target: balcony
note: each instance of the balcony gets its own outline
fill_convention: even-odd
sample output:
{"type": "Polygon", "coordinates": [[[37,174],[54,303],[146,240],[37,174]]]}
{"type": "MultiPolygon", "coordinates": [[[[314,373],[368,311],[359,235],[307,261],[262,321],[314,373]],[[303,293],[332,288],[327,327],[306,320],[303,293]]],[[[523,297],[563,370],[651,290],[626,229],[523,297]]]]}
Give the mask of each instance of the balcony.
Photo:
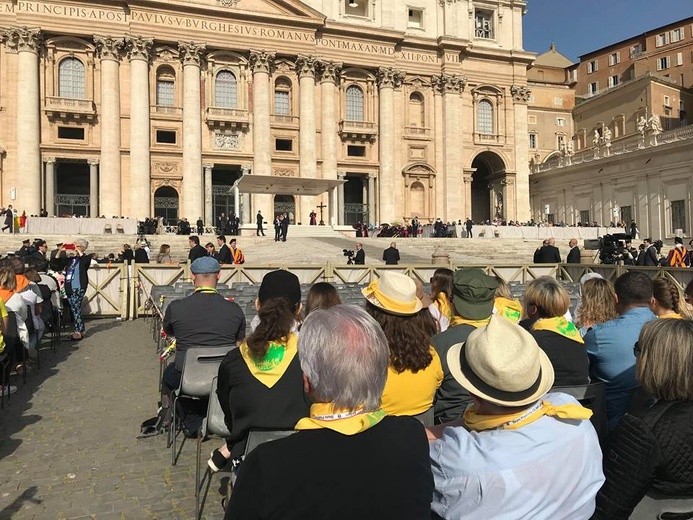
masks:
{"type": "Polygon", "coordinates": [[[89,121],[93,121],[96,116],[95,104],[92,100],[84,99],[76,99],[57,97],[45,97],[45,103],[44,110],[49,119],[56,120],[73,120],[77,121],[82,120],[89,121]]]}
{"type": "Polygon", "coordinates": [[[406,126],[404,134],[406,138],[414,139],[418,139],[429,140],[431,137],[431,129],[422,127],[412,126],[406,126]]]}
{"type": "Polygon", "coordinates": [[[172,106],[156,105],[152,105],[150,108],[150,113],[151,117],[157,119],[178,120],[182,120],[183,111],[181,107],[172,106]]]}
{"type": "Polygon", "coordinates": [[[487,145],[492,144],[502,144],[501,136],[494,134],[478,133],[474,133],[474,144],[485,144],[487,145]]]}
{"type": "Polygon", "coordinates": [[[379,133],[376,125],[374,122],[360,121],[340,120],[339,125],[339,133],[342,139],[346,140],[363,141],[374,141],[379,133]]]}
{"type": "Polygon", "coordinates": [[[272,114],[271,117],[272,126],[285,128],[296,129],[299,127],[299,117],[297,116],[272,114]]]}
{"type": "Polygon", "coordinates": [[[249,127],[249,115],[247,110],[230,108],[214,107],[207,107],[206,112],[206,121],[208,126],[211,127],[229,129],[238,129],[247,130],[249,127]]]}

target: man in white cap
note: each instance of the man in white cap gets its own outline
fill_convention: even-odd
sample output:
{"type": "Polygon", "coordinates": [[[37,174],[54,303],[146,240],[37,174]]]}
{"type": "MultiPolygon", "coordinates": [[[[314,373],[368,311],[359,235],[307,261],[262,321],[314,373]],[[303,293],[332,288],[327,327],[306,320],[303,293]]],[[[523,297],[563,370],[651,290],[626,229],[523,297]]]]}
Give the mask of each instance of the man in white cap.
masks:
{"type": "Polygon", "coordinates": [[[558,393],[547,394],[554,383],[554,372],[550,361],[531,335],[519,326],[500,316],[492,316],[488,325],[472,332],[466,342],[455,345],[448,351],[447,360],[453,376],[471,394],[473,402],[459,421],[429,428],[430,450],[435,486],[432,504],[433,518],[462,520],[487,518],[510,520],[589,519],[595,510],[595,497],[605,480],[602,470],[602,455],[597,435],[589,420],[591,411],[579,405],[573,397],[558,393]]]}

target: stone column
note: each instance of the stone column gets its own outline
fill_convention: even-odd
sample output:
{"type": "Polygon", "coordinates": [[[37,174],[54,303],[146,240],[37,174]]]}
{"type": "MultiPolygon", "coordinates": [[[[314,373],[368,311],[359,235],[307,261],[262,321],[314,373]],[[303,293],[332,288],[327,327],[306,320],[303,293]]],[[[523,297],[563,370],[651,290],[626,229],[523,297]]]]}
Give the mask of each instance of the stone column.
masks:
{"type": "Polygon", "coordinates": [[[55,158],[50,157],[45,159],[45,208],[49,216],[55,216],[55,165],[56,161],[55,158]]]}
{"type": "Polygon", "coordinates": [[[373,174],[368,174],[368,214],[369,224],[375,224],[376,220],[375,195],[375,180],[376,176],[373,174]]]}
{"type": "Polygon", "coordinates": [[[443,75],[441,79],[443,83],[443,98],[445,139],[443,155],[446,202],[446,210],[443,220],[456,220],[466,217],[461,214],[467,203],[463,201],[462,184],[462,170],[461,157],[462,145],[460,128],[461,122],[460,112],[461,94],[466,84],[466,80],[456,75],[443,75]]]}
{"type": "Polygon", "coordinates": [[[515,219],[525,221],[530,219],[531,210],[530,212],[529,165],[527,160],[529,147],[529,139],[527,129],[528,115],[527,117],[529,99],[531,95],[531,90],[527,86],[517,85],[511,86],[511,93],[514,103],[513,118],[514,116],[514,130],[516,175],[515,182],[515,200],[513,201],[515,205],[515,219]]]}
{"type": "Polygon", "coordinates": [[[99,198],[100,212],[108,217],[122,215],[121,199],[121,132],[120,77],[120,52],[124,45],[123,38],[93,36],[101,63],[101,106],[99,121],[101,152],[100,159],[99,198]]]}
{"type": "Polygon", "coordinates": [[[99,177],[98,173],[99,161],[98,159],[88,160],[90,174],[89,179],[90,208],[88,217],[95,218],[99,216],[98,209],[99,211],[99,177]]]}
{"type": "MultiPolygon", "coordinates": [[[[242,224],[246,224],[246,225],[251,223],[250,216],[250,193],[242,193],[241,198],[241,206],[239,215],[242,224]]],[[[251,165],[242,165],[241,169],[242,173],[242,176],[249,175],[251,174],[251,165]]]]}
{"type": "Polygon", "coordinates": [[[379,89],[379,132],[380,192],[380,221],[392,221],[397,215],[395,204],[396,151],[394,101],[394,89],[400,87],[404,77],[401,72],[390,67],[380,67],[377,72],[377,77],[379,89]]]}
{"type": "Polygon", "coordinates": [[[7,48],[18,53],[17,91],[16,105],[17,115],[16,128],[17,150],[16,162],[17,166],[16,184],[18,197],[14,205],[30,214],[39,214],[41,207],[41,188],[42,166],[40,150],[40,128],[39,55],[41,43],[41,31],[37,28],[18,27],[6,30],[2,32],[7,48]]]}
{"type": "MultiPolygon", "coordinates": [[[[344,183],[338,185],[337,192],[337,210],[338,208],[337,217],[337,225],[344,225],[345,219],[345,214],[344,207],[345,203],[344,198],[344,183]]],[[[337,180],[344,180],[346,175],[344,171],[337,171],[337,180]]]]}
{"type": "Polygon", "coordinates": [[[445,137],[443,100],[444,82],[441,76],[432,76],[432,84],[434,96],[434,123],[433,127],[434,137],[434,147],[435,167],[438,174],[435,180],[435,197],[428,215],[430,217],[441,217],[446,214],[446,205],[444,174],[444,159],[445,137]]]}
{"type": "Polygon", "coordinates": [[[150,203],[151,184],[150,179],[150,102],[149,89],[149,61],[153,40],[139,37],[126,37],[126,45],[131,71],[130,99],[131,97],[130,113],[130,208],[127,216],[143,219],[149,216],[151,212],[150,203]]]}
{"type": "Polygon", "coordinates": [[[214,226],[215,224],[213,217],[213,190],[212,171],[214,167],[214,163],[206,163],[202,165],[204,170],[204,221],[206,226],[214,226]]]}
{"type": "MultiPolygon", "coordinates": [[[[205,48],[204,44],[197,44],[193,42],[179,42],[178,47],[183,65],[183,187],[183,210],[190,220],[203,216],[203,208],[206,225],[210,225],[211,212],[207,214],[206,199],[204,209],[202,202],[203,191],[202,182],[201,106],[200,69],[201,55],[205,48]]],[[[205,199],[207,187],[205,183],[205,199]]],[[[207,174],[205,169],[205,180],[207,174]]]]}
{"type": "MultiPolygon", "coordinates": [[[[337,139],[338,127],[335,100],[336,87],[342,63],[322,62],[320,67],[321,97],[321,144],[322,166],[322,179],[337,179],[337,139]]],[[[328,212],[330,225],[337,225],[337,189],[332,189],[328,197],[328,212]]]]}
{"type": "MultiPolygon", "coordinates": [[[[272,154],[270,124],[270,76],[276,54],[263,51],[251,51],[249,57],[250,65],[253,76],[253,150],[254,156],[253,173],[259,175],[271,175],[271,155],[272,154]]],[[[255,206],[253,212],[261,210],[265,218],[273,220],[272,195],[254,195],[255,206]]]]}
{"type": "MultiPolygon", "coordinates": [[[[316,128],[315,105],[316,92],[315,85],[315,78],[316,66],[320,63],[315,57],[299,55],[296,61],[296,67],[299,78],[299,118],[300,122],[299,139],[299,173],[302,178],[317,178],[316,154],[316,128]]],[[[297,209],[297,222],[308,223],[311,210],[315,207],[315,197],[300,196],[300,205],[297,209]]]]}
{"type": "Polygon", "coordinates": [[[472,219],[472,209],[471,205],[472,195],[472,177],[477,168],[465,168],[463,171],[464,190],[463,194],[464,200],[464,215],[460,218],[465,219],[468,217],[472,219]]]}
{"type": "Polygon", "coordinates": [[[240,197],[240,193],[239,189],[237,185],[236,184],[233,188],[234,204],[234,215],[238,215],[239,213],[240,197]]]}

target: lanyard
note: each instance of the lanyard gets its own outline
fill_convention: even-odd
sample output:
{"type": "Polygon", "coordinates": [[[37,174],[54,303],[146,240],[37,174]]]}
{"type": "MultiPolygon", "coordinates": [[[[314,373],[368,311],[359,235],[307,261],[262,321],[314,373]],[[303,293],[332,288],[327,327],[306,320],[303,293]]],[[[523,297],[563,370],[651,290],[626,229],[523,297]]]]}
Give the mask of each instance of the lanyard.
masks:
{"type": "Polygon", "coordinates": [[[498,426],[493,429],[501,430],[525,420],[540,409],[542,405],[541,400],[533,406],[525,411],[522,415],[511,420],[498,426]]]}
{"type": "Polygon", "coordinates": [[[355,410],[357,411],[352,411],[333,414],[317,415],[310,418],[317,420],[329,421],[343,419],[353,417],[361,414],[368,413],[366,410],[355,410]]]}
{"type": "Polygon", "coordinates": [[[213,294],[217,294],[218,292],[216,288],[215,287],[207,286],[198,286],[194,291],[194,293],[213,294]]]}

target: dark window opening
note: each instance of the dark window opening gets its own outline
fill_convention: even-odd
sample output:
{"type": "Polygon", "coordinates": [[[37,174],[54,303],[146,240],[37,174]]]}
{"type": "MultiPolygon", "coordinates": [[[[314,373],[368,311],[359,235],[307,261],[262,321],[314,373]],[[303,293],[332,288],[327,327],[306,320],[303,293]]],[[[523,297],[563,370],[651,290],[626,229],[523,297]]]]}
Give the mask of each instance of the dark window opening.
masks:
{"type": "Polygon", "coordinates": [[[85,132],[84,128],[72,127],[58,127],[58,138],[63,139],[84,140],[85,136],[85,132]]]}
{"type": "Polygon", "coordinates": [[[176,131],[156,130],[156,142],[164,144],[176,144],[176,131]]]}
{"type": "Polygon", "coordinates": [[[292,151],[293,147],[293,141],[290,139],[276,139],[275,144],[275,150],[278,151],[292,151]]]}
{"type": "Polygon", "coordinates": [[[364,146],[350,145],[347,148],[347,155],[353,157],[365,157],[366,155],[366,147],[364,146]]]}

